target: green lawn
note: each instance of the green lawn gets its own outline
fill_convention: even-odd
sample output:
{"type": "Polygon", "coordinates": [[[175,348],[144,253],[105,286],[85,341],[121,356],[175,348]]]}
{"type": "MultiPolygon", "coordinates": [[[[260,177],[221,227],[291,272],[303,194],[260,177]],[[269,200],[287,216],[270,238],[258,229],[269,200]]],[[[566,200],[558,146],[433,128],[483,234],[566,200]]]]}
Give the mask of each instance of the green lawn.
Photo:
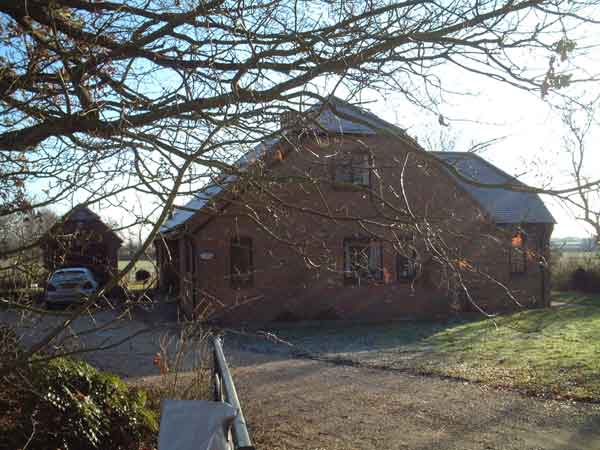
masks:
{"type": "Polygon", "coordinates": [[[451,327],[434,334],[426,339],[433,351],[426,360],[421,360],[417,366],[420,370],[503,386],[516,387],[535,394],[586,400],[600,400],[600,296],[571,294],[561,294],[557,299],[569,304],[542,310],[530,310],[497,319],[495,323],[489,320],[483,320],[451,327]]]}

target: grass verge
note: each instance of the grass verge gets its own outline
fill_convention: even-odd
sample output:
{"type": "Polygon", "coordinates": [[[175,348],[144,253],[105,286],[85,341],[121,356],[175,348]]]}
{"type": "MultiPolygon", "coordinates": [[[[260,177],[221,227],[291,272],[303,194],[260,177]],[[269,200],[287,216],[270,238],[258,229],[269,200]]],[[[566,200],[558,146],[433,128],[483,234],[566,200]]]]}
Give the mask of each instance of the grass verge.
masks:
{"type": "Polygon", "coordinates": [[[419,362],[416,369],[501,386],[517,388],[535,395],[593,401],[600,401],[600,296],[569,294],[561,294],[558,299],[566,305],[540,310],[530,310],[502,317],[495,321],[483,320],[450,327],[429,337],[426,341],[431,347],[431,353],[427,359],[419,362]]]}

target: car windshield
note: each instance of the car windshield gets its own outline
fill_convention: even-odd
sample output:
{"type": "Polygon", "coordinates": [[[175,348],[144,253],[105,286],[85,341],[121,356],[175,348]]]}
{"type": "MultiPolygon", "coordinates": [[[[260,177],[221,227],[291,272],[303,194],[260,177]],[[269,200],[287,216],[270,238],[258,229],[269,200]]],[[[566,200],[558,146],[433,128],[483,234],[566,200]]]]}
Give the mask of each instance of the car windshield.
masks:
{"type": "Polygon", "coordinates": [[[52,279],[78,278],[83,278],[86,274],[86,272],[82,270],[72,270],[70,271],[58,271],[53,274],[52,279]]]}

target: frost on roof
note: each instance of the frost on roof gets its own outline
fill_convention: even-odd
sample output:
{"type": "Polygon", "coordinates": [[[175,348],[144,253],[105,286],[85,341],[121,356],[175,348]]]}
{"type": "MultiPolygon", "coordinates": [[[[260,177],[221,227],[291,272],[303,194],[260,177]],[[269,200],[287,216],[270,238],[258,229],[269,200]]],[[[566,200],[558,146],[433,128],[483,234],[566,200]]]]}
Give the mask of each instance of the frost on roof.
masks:
{"type": "MultiPolygon", "coordinates": [[[[473,196],[498,224],[537,223],[556,223],[553,217],[537,194],[528,192],[518,192],[507,189],[479,187],[461,180],[456,180],[469,194],[473,196]]],[[[523,186],[525,185],[477,155],[466,152],[433,152],[437,157],[454,166],[461,174],[478,182],[488,184],[510,183],[523,186]]]]}
{"type": "Polygon", "coordinates": [[[380,118],[368,111],[337,98],[334,97],[324,104],[319,103],[308,110],[308,113],[315,111],[321,111],[316,120],[320,127],[329,132],[351,134],[375,134],[382,129],[393,130],[394,132],[404,134],[404,130],[380,118]],[[331,110],[331,105],[336,112],[346,117],[339,117],[331,110]],[[356,118],[356,123],[346,118],[347,117],[356,118]]]}
{"type": "Polygon", "coordinates": [[[161,233],[167,232],[184,223],[194,215],[197,211],[201,209],[215,196],[236,180],[238,176],[230,175],[216,183],[212,183],[208,185],[201,191],[194,195],[194,197],[182,208],[176,208],[171,218],[166,221],[160,228],[161,233]]]}
{"type": "Polygon", "coordinates": [[[256,146],[247,152],[234,163],[234,167],[235,166],[241,169],[246,169],[250,165],[254,163],[267,153],[275,145],[282,140],[279,138],[272,138],[261,143],[256,146]]]}
{"type": "MultiPolygon", "coordinates": [[[[169,232],[174,228],[184,223],[207,204],[209,200],[221,192],[228,186],[237,180],[237,175],[229,175],[223,179],[219,180],[215,183],[210,183],[199,192],[182,208],[176,208],[171,218],[166,221],[160,228],[161,233],[169,232]]],[[[234,164],[237,167],[242,171],[259,159],[277,144],[281,140],[278,138],[274,138],[259,144],[239,158],[234,164]]]]}
{"type": "Polygon", "coordinates": [[[319,126],[328,131],[336,133],[357,134],[375,134],[376,130],[372,127],[361,123],[355,123],[343,118],[336,116],[331,110],[327,109],[320,114],[317,120],[319,126]]]}

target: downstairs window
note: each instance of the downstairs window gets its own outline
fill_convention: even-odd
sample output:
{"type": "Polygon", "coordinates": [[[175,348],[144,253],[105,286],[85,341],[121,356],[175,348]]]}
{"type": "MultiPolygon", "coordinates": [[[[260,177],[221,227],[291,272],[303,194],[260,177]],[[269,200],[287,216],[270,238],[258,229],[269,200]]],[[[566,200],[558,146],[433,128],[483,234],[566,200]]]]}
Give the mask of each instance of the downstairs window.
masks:
{"type": "Polygon", "coordinates": [[[253,256],[252,239],[248,237],[236,237],[231,240],[230,251],[230,279],[231,287],[236,288],[245,288],[253,286],[253,256]]]}
{"type": "Polygon", "coordinates": [[[370,280],[375,280],[379,281],[383,279],[383,255],[381,242],[365,239],[344,239],[344,279],[346,284],[359,285],[364,282],[370,280]]]}

